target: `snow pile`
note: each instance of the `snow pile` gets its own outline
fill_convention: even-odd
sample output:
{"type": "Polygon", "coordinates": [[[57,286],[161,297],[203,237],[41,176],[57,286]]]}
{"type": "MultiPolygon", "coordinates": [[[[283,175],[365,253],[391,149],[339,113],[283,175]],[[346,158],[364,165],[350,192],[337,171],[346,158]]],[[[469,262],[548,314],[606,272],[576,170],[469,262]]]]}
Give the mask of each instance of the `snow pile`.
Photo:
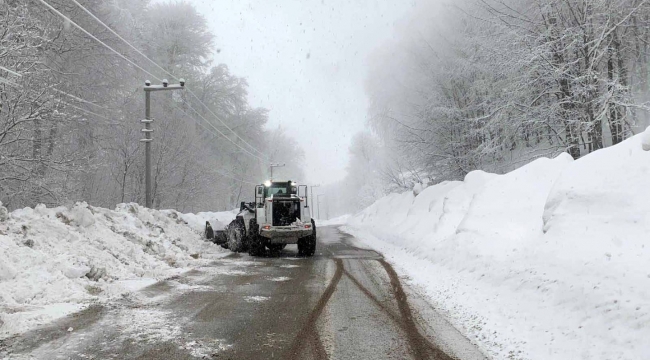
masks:
{"type": "Polygon", "coordinates": [[[564,169],[574,161],[569,154],[563,154],[553,160],[542,158],[512,172],[495,178],[484,185],[483,189],[475,194],[471,201],[471,205],[465,213],[463,219],[456,229],[456,241],[464,241],[463,246],[473,247],[473,251],[483,256],[488,256],[502,260],[506,260],[521,248],[534,244],[543,227],[542,217],[547,196],[555,181],[564,169]]]}
{"type": "Polygon", "coordinates": [[[192,228],[182,219],[183,215],[171,210],[157,211],[144,208],[136,204],[121,204],[114,210],[92,207],[82,202],[70,208],[62,207],[50,208],[40,205],[35,208],[26,208],[7,213],[5,208],[0,207],[0,293],[0,338],[19,332],[79,309],[91,302],[107,299],[150,284],[156,280],[175,274],[190,266],[201,263],[212,254],[223,252],[221,248],[202,239],[202,232],[192,228]]]}
{"type": "Polygon", "coordinates": [[[482,190],[485,184],[497,176],[480,171],[476,171],[467,175],[465,182],[444,182],[426,189],[416,197],[410,192],[402,194],[392,194],[380,200],[365,210],[349,219],[347,223],[354,227],[363,229],[380,238],[388,238],[397,243],[404,245],[412,251],[429,250],[432,243],[438,243],[455,234],[469,208],[474,196],[482,190]]]}
{"type": "Polygon", "coordinates": [[[346,229],[382,252],[408,274],[415,284],[422,285],[441,311],[490,356],[501,359],[641,359],[650,354],[650,254],[650,152],[643,152],[650,144],[650,129],[642,134],[613,147],[598,151],[577,161],[564,154],[554,159],[540,159],[506,175],[496,175],[479,172],[470,173],[463,182],[447,182],[426,188],[417,197],[411,192],[389,195],[348,220],[346,229]]]}

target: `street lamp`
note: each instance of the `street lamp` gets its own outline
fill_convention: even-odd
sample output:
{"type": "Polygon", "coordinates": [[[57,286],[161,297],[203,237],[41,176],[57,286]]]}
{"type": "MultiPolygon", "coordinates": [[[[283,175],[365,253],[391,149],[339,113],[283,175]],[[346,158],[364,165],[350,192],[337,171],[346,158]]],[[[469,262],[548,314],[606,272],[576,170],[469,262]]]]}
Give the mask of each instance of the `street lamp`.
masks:
{"type": "Polygon", "coordinates": [[[144,88],[145,94],[145,119],[140,122],[144,124],[145,128],[141,130],[144,134],[145,138],[139,141],[145,143],[145,192],[145,203],[147,208],[153,208],[153,202],[151,196],[151,143],[153,140],[151,136],[153,129],[151,129],[151,124],[155,121],[151,117],[150,94],[154,91],[179,90],[183,90],[185,85],[185,79],[180,79],[178,84],[172,84],[170,85],[167,79],[163,79],[162,85],[152,85],[150,81],[146,79],[144,88]]]}
{"type": "Polygon", "coordinates": [[[272,164],[274,163],[270,164],[270,177],[272,181],[273,179],[273,168],[278,167],[285,167],[285,164],[272,164]]]}

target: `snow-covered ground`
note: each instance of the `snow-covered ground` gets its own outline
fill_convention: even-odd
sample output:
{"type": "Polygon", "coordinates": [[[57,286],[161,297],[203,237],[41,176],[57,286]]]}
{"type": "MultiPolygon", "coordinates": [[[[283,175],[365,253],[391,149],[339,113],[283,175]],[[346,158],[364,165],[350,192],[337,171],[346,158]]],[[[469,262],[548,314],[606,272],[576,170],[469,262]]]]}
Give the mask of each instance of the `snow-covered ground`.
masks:
{"type": "Polygon", "coordinates": [[[228,222],[235,216],[234,212],[191,214],[181,214],[172,210],[150,210],[135,204],[119,204],[115,210],[92,207],[82,202],[70,207],[47,208],[42,205],[8,212],[0,205],[0,339],[27,330],[95,303],[119,297],[165,278],[182,272],[228,253],[219,247],[202,239],[206,219],[216,226],[221,222],[228,222]]]}
{"type": "Polygon", "coordinates": [[[613,147],[601,150],[576,161],[564,154],[554,159],[540,159],[508,174],[497,175],[478,172],[469,173],[463,182],[448,182],[429,187],[414,197],[412,192],[389,195],[348,220],[345,229],[383,253],[430,296],[437,307],[459,328],[495,359],[645,359],[650,355],[650,218],[650,148],[650,130],[613,147]]]}

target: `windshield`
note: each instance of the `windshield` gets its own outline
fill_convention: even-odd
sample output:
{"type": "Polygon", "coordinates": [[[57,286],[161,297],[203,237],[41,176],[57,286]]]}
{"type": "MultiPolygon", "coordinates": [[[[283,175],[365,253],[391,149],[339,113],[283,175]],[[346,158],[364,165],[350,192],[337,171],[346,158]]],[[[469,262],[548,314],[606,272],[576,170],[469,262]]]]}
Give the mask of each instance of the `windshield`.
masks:
{"type": "Polygon", "coordinates": [[[274,183],[270,186],[265,188],[265,197],[270,197],[274,195],[281,195],[288,194],[290,193],[287,183],[274,183]]]}

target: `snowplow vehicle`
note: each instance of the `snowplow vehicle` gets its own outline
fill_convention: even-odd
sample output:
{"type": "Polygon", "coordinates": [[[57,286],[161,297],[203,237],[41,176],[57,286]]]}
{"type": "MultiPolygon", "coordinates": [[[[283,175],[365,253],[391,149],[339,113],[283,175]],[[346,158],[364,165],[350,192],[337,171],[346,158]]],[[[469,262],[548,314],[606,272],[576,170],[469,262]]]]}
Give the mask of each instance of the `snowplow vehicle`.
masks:
{"type": "Polygon", "coordinates": [[[225,229],[215,236],[233,252],[247,252],[253,256],[259,256],[264,254],[267,248],[273,252],[280,251],[290,244],[297,244],[299,255],[304,256],[313,256],[316,248],[316,227],[308,206],[307,185],[298,185],[294,182],[290,181],[273,182],[268,180],[265,184],[256,186],[255,191],[255,202],[248,203],[242,202],[237,216],[225,229]]]}

